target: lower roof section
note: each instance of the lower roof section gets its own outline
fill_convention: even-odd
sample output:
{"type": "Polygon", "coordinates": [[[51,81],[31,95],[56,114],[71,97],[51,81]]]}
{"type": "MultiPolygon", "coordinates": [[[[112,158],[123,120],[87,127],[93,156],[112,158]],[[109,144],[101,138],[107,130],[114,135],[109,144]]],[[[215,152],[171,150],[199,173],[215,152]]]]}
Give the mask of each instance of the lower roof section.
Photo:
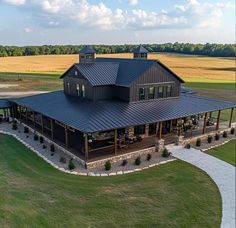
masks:
{"type": "Polygon", "coordinates": [[[0,99],[0,109],[7,108],[11,107],[10,106],[10,104],[8,100],[4,99],[0,99]]]}
{"type": "Polygon", "coordinates": [[[124,127],[164,121],[213,111],[227,109],[236,107],[236,103],[227,102],[194,95],[182,95],[178,98],[165,99],[142,102],[130,103],[119,101],[103,101],[95,102],[81,98],[66,96],[63,91],[57,91],[43,94],[11,100],[18,104],[27,107],[31,109],[79,130],[86,133],[109,130],[124,127]]]}

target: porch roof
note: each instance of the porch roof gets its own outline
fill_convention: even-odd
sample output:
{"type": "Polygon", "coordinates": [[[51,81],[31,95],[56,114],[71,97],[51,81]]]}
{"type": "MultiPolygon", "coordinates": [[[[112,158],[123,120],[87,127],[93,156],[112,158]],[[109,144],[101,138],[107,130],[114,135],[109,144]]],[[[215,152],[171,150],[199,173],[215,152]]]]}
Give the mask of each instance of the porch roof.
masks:
{"type": "Polygon", "coordinates": [[[0,109],[7,108],[11,107],[10,106],[10,104],[8,100],[4,99],[0,99],[0,109]]]}
{"type": "Polygon", "coordinates": [[[67,125],[78,129],[83,132],[88,133],[138,125],[163,121],[214,111],[232,108],[236,107],[235,103],[228,102],[194,95],[182,95],[177,98],[165,99],[131,103],[119,101],[102,101],[94,102],[83,98],[66,96],[63,91],[57,91],[44,94],[36,95],[28,97],[13,99],[13,101],[20,105],[24,106],[67,125]]]}

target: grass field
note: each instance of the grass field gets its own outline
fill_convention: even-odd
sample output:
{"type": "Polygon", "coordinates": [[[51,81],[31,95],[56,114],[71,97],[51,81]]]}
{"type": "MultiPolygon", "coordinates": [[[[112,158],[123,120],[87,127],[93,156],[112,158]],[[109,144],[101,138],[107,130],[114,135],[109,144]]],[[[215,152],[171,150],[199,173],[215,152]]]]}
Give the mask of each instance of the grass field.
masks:
{"type": "MultiPolygon", "coordinates": [[[[186,86],[197,88],[217,89],[226,90],[235,90],[235,62],[233,58],[218,58],[198,56],[192,56],[172,54],[160,54],[150,54],[149,59],[158,59],[169,67],[186,81],[186,86]]],[[[0,81],[8,80],[13,81],[17,80],[19,74],[21,79],[26,80],[26,79],[32,81],[37,80],[38,84],[43,83],[46,81],[51,81],[51,85],[49,87],[53,89],[52,83],[53,85],[55,82],[55,88],[58,88],[59,82],[57,82],[59,76],[74,63],[78,61],[78,55],[51,55],[47,56],[36,56],[14,57],[5,57],[0,58],[0,81]]],[[[97,57],[128,58],[132,58],[132,54],[112,54],[108,55],[97,55],[97,57]]],[[[19,84],[23,84],[20,81],[19,84]]]]}
{"type": "Polygon", "coordinates": [[[207,151],[209,154],[227,162],[233,165],[234,166],[236,166],[236,140],[233,140],[228,143],[224,145],[217,147],[207,151]]]}
{"type": "Polygon", "coordinates": [[[60,172],[50,166],[23,145],[10,136],[0,135],[0,227],[106,227],[210,227],[214,228],[220,227],[221,215],[221,198],[217,187],[209,177],[198,169],[184,162],[176,161],[140,172],[121,176],[99,178],[93,177],[74,176],[60,172]]]}

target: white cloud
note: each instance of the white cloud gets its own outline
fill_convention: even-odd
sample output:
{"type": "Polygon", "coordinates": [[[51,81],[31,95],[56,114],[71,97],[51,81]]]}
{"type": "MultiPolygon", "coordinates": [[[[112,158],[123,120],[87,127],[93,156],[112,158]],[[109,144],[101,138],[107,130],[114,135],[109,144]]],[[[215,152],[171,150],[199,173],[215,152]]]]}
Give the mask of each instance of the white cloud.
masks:
{"type": "Polygon", "coordinates": [[[137,5],[138,4],[138,0],[128,0],[128,3],[131,5],[137,5]]]}
{"type": "Polygon", "coordinates": [[[9,4],[16,5],[24,5],[26,1],[27,0],[5,0],[3,1],[9,4]]]}
{"type": "Polygon", "coordinates": [[[24,28],[24,32],[27,33],[31,33],[32,31],[32,29],[30,28],[26,28],[28,27],[24,28]]]}

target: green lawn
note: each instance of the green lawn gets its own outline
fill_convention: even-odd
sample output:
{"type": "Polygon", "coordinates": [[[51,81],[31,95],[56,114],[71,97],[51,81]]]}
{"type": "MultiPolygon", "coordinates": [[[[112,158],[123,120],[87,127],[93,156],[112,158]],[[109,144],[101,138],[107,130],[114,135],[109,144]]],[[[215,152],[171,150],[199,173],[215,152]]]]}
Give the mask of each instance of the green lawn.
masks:
{"type": "Polygon", "coordinates": [[[70,175],[58,171],[50,166],[31,151],[12,137],[0,134],[0,227],[189,227],[219,227],[221,219],[221,198],[217,187],[209,177],[198,169],[184,162],[176,161],[140,172],[122,176],[108,177],[87,177],[70,175]]]}
{"type": "MultiPolygon", "coordinates": [[[[231,109],[226,109],[228,110],[222,110],[220,114],[220,122],[229,122],[231,111],[231,109]]],[[[232,122],[236,122],[236,109],[234,109],[233,113],[232,122]]],[[[218,111],[212,113],[212,117],[217,118],[218,114],[218,111]]]]}
{"type": "Polygon", "coordinates": [[[231,164],[234,166],[236,166],[236,140],[233,140],[228,143],[218,147],[208,150],[207,153],[208,153],[213,156],[214,156],[231,164]]]}
{"type": "Polygon", "coordinates": [[[220,83],[214,82],[216,83],[208,82],[195,82],[187,81],[184,85],[185,87],[198,88],[214,89],[223,90],[235,90],[236,88],[236,84],[233,82],[224,83],[220,83]]]}

